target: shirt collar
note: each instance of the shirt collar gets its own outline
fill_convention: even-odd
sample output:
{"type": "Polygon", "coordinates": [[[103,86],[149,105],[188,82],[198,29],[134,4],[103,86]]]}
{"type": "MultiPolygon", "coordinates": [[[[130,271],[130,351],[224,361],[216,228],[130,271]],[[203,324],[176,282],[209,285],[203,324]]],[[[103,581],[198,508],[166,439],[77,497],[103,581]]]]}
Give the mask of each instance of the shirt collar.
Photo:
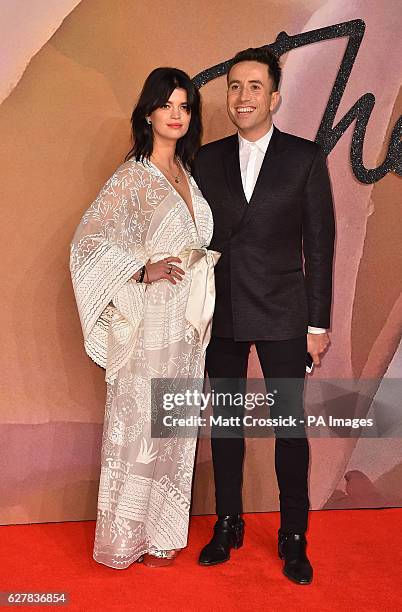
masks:
{"type": "Polygon", "coordinates": [[[239,145],[240,150],[246,146],[251,144],[256,146],[259,150],[259,151],[265,155],[271,138],[273,133],[274,127],[272,123],[270,130],[262,137],[256,141],[252,142],[249,141],[244,138],[238,133],[239,145]]]}

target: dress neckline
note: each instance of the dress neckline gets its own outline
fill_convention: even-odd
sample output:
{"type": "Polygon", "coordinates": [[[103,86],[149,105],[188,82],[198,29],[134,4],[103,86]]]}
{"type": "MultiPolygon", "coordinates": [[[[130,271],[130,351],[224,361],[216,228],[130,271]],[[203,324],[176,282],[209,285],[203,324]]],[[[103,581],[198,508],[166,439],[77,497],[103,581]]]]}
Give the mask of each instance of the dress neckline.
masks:
{"type": "Polygon", "coordinates": [[[196,222],[196,215],[194,203],[193,191],[190,179],[187,172],[183,166],[180,160],[177,161],[183,171],[189,190],[192,208],[194,216],[193,218],[189,208],[188,204],[170,181],[160,169],[149,158],[147,161],[168,184],[173,192],[178,196],[185,206],[191,220],[198,234],[196,222]]]}

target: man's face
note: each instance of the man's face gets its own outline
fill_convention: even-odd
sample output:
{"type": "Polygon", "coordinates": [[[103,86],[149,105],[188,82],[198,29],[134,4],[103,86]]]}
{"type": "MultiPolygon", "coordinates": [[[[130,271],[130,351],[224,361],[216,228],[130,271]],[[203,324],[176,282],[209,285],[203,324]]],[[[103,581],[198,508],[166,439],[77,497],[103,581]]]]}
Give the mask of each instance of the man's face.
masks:
{"type": "Polygon", "coordinates": [[[271,114],[279,102],[279,92],[272,91],[274,87],[272,79],[268,72],[268,66],[256,61],[243,61],[233,66],[229,73],[227,97],[227,108],[229,116],[238,129],[241,136],[250,141],[255,141],[265,135],[272,125],[271,114]]]}

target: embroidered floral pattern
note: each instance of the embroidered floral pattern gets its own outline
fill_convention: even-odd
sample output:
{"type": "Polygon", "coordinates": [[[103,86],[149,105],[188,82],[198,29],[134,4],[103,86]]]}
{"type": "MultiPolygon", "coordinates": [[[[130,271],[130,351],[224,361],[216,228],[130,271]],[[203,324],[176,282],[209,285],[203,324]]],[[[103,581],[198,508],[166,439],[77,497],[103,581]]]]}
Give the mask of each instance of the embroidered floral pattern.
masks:
{"type": "Polygon", "coordinates": [[[85,213],[74,237],[71,249],[71,270],[87,353],[100,365],[105,368],[108,385],[105,411],[94,559],[113,568],[125,568],[146,552],[181,548],[186,546],[193,467],[196,439],[176,437],[173,432],[170,438],[151,438],[151,378],[183,379],[203,377],[204,359],[196,331],[184,318],[192,273],[187,269],[184,279],[175,285],[163,280],[149,286],[141,285],[129,279],[148,260],[154,261],[210,244],[213,228],[211,211],[191,178],[195,225],[184,201],[155,166],[129,161],[122,165],[107,182],[94,202],[85,213]]]}

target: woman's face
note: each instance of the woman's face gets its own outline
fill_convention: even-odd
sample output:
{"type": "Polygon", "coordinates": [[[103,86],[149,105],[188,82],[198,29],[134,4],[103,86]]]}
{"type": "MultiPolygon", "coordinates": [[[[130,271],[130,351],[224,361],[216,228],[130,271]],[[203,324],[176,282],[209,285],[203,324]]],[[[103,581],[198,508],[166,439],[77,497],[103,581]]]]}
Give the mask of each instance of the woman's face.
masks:
{"type": "Polygon", "coordinates": [[[177,140],[185,135],[188,130],[191,118],[191,113],[187,101],[187,92],[183,89],[176,87],[166,103],[152,112],[149,116],[151,120],[153,132],[156,139],[167,140],[177,140]]]}

